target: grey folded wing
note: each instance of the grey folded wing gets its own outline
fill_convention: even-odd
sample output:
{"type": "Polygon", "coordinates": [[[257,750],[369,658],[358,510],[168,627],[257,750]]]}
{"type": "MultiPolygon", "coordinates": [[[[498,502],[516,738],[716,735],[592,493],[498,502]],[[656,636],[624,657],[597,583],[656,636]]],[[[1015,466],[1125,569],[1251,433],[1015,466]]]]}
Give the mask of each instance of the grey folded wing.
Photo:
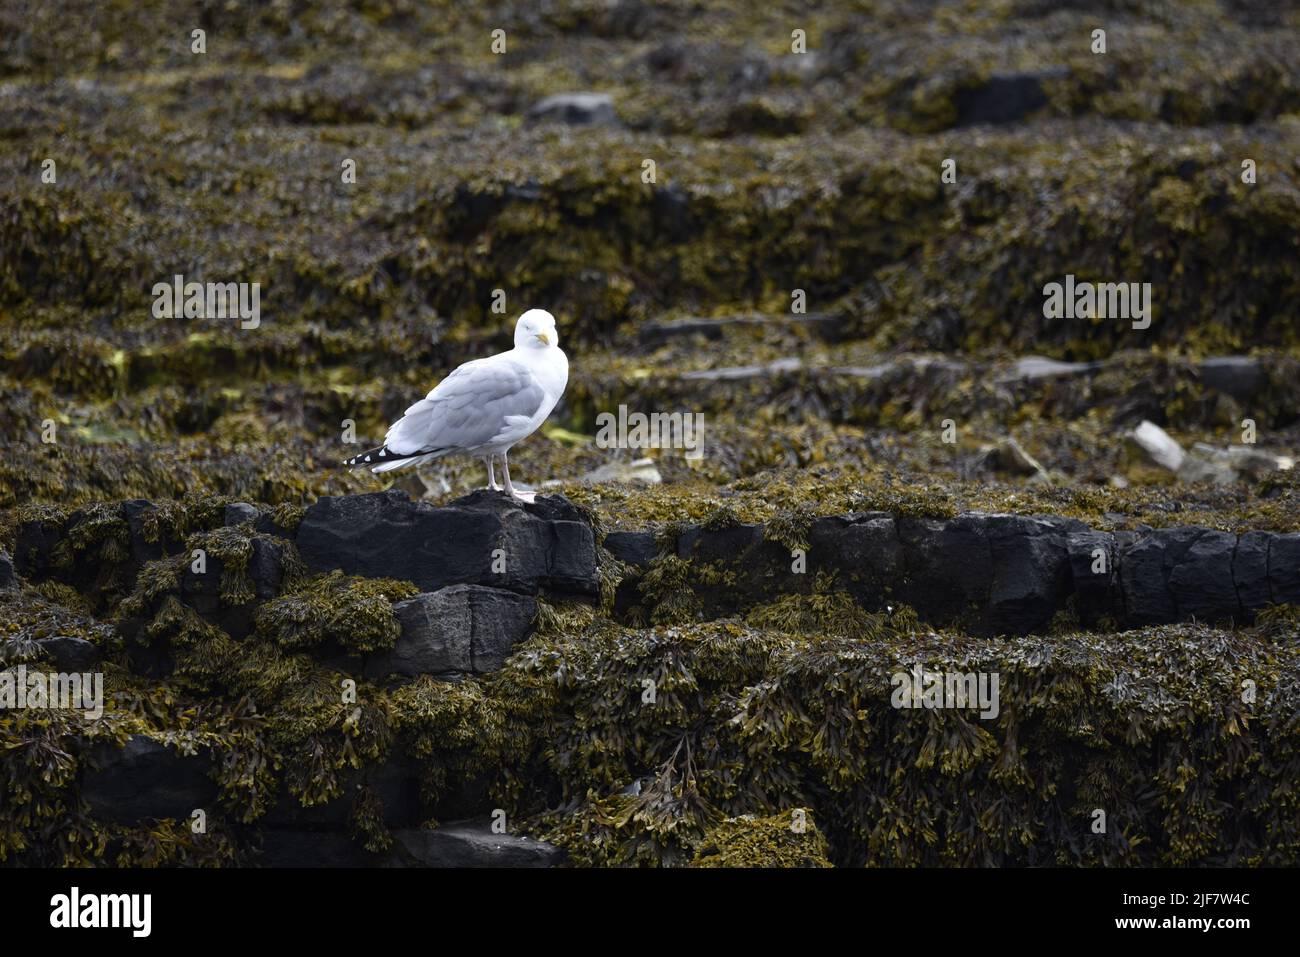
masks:
{"type": "Polygon", "coordinates": [[[409,407],[402,418],[389,429],[384,443],[394,454],[407,455],[426,450],[475,448],[484,445],[535,416],[545,400],[544,389],[528,368],[519,362],[494,358],[470,361],[457,368],[423,399],[409,407]]]}

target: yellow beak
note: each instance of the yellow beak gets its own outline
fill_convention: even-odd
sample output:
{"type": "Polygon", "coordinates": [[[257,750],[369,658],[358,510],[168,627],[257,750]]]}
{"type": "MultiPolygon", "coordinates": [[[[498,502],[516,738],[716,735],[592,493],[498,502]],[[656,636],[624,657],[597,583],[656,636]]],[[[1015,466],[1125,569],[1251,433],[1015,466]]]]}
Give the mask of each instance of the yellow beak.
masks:
{"type": "Polygon", "coordinates": [[[539,339],[543,344],[548,345],[550,344],[550,340],[547,333],[542,332],[535,334],[537,339],[539,339]]]}

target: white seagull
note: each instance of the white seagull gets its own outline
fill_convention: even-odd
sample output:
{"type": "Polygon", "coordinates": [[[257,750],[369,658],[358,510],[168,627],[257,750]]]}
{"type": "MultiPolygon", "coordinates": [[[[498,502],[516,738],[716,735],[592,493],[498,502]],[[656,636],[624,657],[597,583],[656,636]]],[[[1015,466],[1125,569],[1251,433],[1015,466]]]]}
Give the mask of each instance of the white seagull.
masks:
{"type": "Polygon", "coordinates": [[[537,429],[553,410],[567,386],[568,359],[559,347],[555,318],[543,309],[531,309],[523,313],[515,324],[514,349],[485,358],[466,362],[453,371],[423,399],[410,406],[387,433],[383,445],[347,460],[344,465],[369,467],[375,474],[398,470],[458,452],[482,458],[488,469],[488,488],[498,491],[493,458],[500,456],[506,492],[517,501],[532,501],[535,493],[516,491],[511,482],[508,464],[508,450],[537,429]]]}

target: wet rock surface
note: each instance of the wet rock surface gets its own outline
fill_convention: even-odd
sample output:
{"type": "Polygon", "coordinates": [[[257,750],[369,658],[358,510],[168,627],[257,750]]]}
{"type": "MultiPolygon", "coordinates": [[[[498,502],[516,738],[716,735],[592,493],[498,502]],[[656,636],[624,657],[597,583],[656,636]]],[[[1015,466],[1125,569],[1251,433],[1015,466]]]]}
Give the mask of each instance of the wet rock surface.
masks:
{"type": "Polygon", "coordinates": [[[536,611],[536,599],[505,590],[474,585],[454,585],[395,604],[394,610],[402,626],[402,633],[393,651],[366,663],[366,673],[371,676],[435,674],[445,672],[486,672],[498,669],[514,647],[526,636],[536,611]]]}
{"type": "MultiPolygon", "coordinates": [[[[962,624],[977,634],[1025,634],[1045,631],[1057,614],[1071,608],[1090,626],[1104,619],[1130,627],[1185,621],[1248,622],[1269,606],[1293,601],[1300,568],[1290,563],[1296,535],[1255,532],[1237,535],[1195,525],[1116,534],[1091,530],[1081,521],[1048,516],[966,515],[950,519],[918,519],[871,513],[818,519],[811,525],[806,575],[791,572],[792,550],[766,538],[764,525],[738,525],[727,529],[687,528],[677,538],[678,555],[687,560],[737,569],[724,588],[704,583],[699,589],[707,615],[728,614],[775,592],[807,592],[817,572],[833,573],[865,607],[876,611],[892,602],[910,604],[924,620],[939,625],[962,624]]],[[[618,543],[626,551],[632,533],[618,543]]]]}
{"type": "Polygon", "coordinates": [[[296,544],[306,564],[320,572],[340,567],[345,573],[412,581],[428,592],[453,584],[469,583],[533,594],[542,589],[591,595],[597,590],[595,544],[589,523],[563,498],[542,496],[537,503],[520,508],[503,495],[483,490],[438,509],[393,492],[322,499],[308,509],[297,531],[296,544]]]}
{"type": "Polygon", "coordinates": [[[179,818],[188,820],[194,810],[211,810],[218,790],[211,777],[212,757],[203,749],[190,756],[142,735],[134,735],[119,749],[109,746],[98,747],[84,776],[81,786],[81,794],[96,815],[123,823],[135,823],[150,819],[179,818]]]}
{"type": "Polygon", "coordinates": [[[91,642],[77,636],[58,636],[53,638],[39,639],[36,643],[60,671],[67,673],[88,671],[100,661],[101,651],[91,642]]]}

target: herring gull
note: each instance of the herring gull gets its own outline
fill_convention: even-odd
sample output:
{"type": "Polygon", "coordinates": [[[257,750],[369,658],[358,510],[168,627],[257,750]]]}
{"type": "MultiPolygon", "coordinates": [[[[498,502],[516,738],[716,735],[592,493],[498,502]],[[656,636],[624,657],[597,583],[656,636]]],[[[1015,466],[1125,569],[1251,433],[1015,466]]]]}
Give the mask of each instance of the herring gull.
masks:
{"type": "Polygon", "coordinates": [[[534,493],[517,491],[512,484],[508,464],[508,449],[535,431],[555,407],[567,385],[568,359],[559,346],[554,316],[542,309],[530,309],[522,314],[516,323],[513,350],[461,364],[424,398],[411,406],[388,430],[383,445],[346,460],[344,465],[368,467],[375,473],[395,471],[458,452],[482,458],[488,469],[488,488],[498,491],[493,458],[501,458],[505,491],[517,501],[531,501],[534,493]]]}

